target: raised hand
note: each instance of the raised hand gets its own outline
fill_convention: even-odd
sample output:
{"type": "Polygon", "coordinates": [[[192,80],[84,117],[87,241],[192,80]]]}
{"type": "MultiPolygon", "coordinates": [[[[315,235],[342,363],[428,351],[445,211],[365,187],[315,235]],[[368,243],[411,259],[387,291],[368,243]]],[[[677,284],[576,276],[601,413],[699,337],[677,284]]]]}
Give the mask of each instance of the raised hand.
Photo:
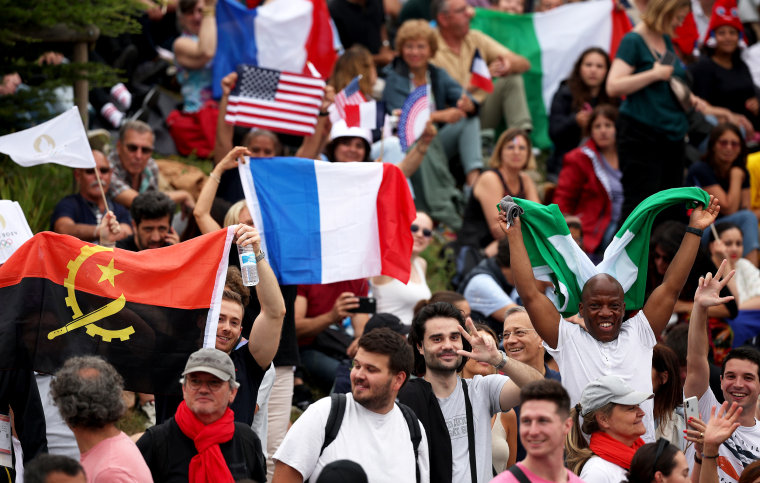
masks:
{"type": "Polygon", "coordinates": [[[718,305],[723,304],[734,299],[733,296],[720,297],[720,292],[728,283],[734,275],[735,271],[730,271],[726,276],[724,272],[728,271],[728,264],[724,259],[714,277],[708,272],[704,277],[700,277],[698,287],[695,293],[694,300],[694,304],[706,308],[718,305]]]}
{"type": "Polygon", "coordinates": [[[482,362],[486,362],[496,366],[501,362],[502,357],[492,337],[488,336],[482,337],[475,327],[470,317],[465,321],[466,329],[459,325],[458,327],[463,338],[469,342],[472,348],[470,352],[463,350],[457,350],[458,355],[470,358],[482,362]]]}
{"type": "Polygon", "coordinates": [[[708,422],[704,431],[704,447],[709,450],[719,447],[723,442],[727,440],[740,425],[738,420],[742,413],[743,409],[735,402],[729,406],[729,402],[724,402],[720,408],[712,407],[710,420],[708,422]]]}
{"type": "Polygon", "coordinates": [[[714,222],[718,215],[720,210],[719,200],[712,195],[710,197],[707,207],[700,206],[694,209],[690,217],[689,226],[702,230],[706,229],[714,222]]]}

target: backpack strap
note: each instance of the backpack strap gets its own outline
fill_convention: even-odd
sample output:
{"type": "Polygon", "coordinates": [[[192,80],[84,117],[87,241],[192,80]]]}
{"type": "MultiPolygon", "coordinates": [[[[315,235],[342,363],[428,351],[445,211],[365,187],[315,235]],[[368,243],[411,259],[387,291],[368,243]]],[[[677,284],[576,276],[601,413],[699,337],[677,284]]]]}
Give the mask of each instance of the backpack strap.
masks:
{"type": "Polygon", "coordinates": [[[346,395],[341,393],[339,394],[333,393],[331,396],[331,406],[329,415],[325,427],[325,438],[319,454],[321,456],[325,448],[335,440],[340,429],[346,406],[346,395]]]}
{"type": "Polygon", "coordinates": [[[531,483],[529,478],[525,474],[519,467],[517,464],[512,465],[507,471],[511,473],[518,481],[520,483],[531,483]]]}
{"type": "Polygon", "coordinates": [[[471,479],[472,483],[478,483],[477,472],[476,459],[474,437],[474,424],[472,408],[468,393],[467,382],[463,379],[461,379],[464,396],[466,413],[468,437],[468,448],[470,467],[471,479]]]}
{"type": "Polygon", "coordinates": [[[420,428],[420,424],[413,410],[404,404],[397,402],[397,404],[402,413],[410,431],[410,436],[413,446],[415,458],[416,474],[416,481],[419,483],[421,479],[418,462],[418,451],[422,436],[420,428]]]}

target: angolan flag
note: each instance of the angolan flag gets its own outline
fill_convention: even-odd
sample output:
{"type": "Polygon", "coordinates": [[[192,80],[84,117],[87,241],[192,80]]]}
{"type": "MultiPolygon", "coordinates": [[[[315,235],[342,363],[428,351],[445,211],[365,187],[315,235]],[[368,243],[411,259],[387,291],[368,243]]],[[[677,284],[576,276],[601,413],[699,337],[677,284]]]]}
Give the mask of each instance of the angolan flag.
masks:
{"type": "Polygon", "coordinates": [[[514,199],[526,212],[520,216],[524,242],[530,258],[535,277],[540,280],[551,281],[556,289],[546,293],[564,317],[577,313],[582,288],[588,279],[599,273],[608,273],[620,282],[625,292],[626,310],[640,309],[644,303],[650,235],[654,219],[664,208],[685,203],[690,207],[709,204],[709,195],[700,188],[690,187],[665,190],[650,196],[640,203],[622,225],[605,251],[603,260],[596,267],[572,238],[563,216],[556,204],[547,206],[522,199],[514,199]]]}
{"type": "Polygon", "coordinates": [[[147,393],[162,393],[175,386],[189,355],[200,347],[214,347],[222,293],[226,277],[229,246],[233,236],[232,228],[227,228],[169,247],[134,252],[92,245],[73,237],[47,232],[37,234],[20,247],[0,268],[0,368],[30,368],[43,373],[54,373],[68,357],[80,355],[99,355],[113,364],[124,378],[126,389],[147,393]]]}
{"type": "Polygon", "coordinates": [[[478,7],[470,27],[484,32],[514,52],[527,58],[531,64],[531,69],[523,74],[526,94],[533,122],[532,138],[535,145],[546,149],[552,145],[548,135],[548,115],[552,99],[561,81],[569,77],[573,65],[584,49],[594,46],[600,47],[613,57],[620,40],[632,27],[624,11],[614,9],[614,3],[606,0],[570,3],[545,12],[516,15],[478,7]]]}

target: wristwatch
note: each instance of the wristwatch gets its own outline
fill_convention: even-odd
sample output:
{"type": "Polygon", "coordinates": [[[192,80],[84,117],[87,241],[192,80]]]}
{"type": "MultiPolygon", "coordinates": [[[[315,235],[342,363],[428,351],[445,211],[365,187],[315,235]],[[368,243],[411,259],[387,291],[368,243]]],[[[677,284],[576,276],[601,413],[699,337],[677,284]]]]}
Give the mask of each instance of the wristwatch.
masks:
{"type": "Polygon", "coordinates": [[[256,255],[255,259],[256,263],[260,262],[265,256],[265,252],[264,254],[263,250],[260,250],[258,254],[256,255]]]}
{"type": "Polygon", "coordinates": [[[501,355],[501,362],[493,366],[498,370],[502,370],[500,369],[504,368],[507,363],[507,356],[505,352],[503,351],[499,351],[501,355]]]}

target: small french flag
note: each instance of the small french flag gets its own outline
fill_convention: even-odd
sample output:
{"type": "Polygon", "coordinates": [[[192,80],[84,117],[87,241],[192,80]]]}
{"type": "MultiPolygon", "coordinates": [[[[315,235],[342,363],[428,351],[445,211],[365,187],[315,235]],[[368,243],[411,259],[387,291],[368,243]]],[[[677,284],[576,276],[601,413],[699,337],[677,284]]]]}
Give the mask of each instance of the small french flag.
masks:
{"type": "Polygon", "coordinates": [[[480,54],[479,49],[476,49],[473,58],[471,66],[471,73],[470,84],[474,86],[482,89],[489,93],[492,93],[494,88],[490,72],[486,63],[480,54]]]}

